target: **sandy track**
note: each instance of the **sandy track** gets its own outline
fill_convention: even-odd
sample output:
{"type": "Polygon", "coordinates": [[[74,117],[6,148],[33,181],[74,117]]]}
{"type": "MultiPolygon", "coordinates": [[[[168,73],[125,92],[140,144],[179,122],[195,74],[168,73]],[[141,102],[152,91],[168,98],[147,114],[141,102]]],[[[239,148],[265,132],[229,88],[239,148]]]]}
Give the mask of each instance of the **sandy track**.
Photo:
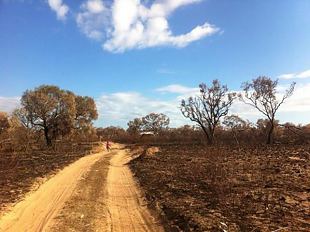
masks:
{"type": "Polygon", "coordinates": [[[11,232],[66,231],[96,231],[131,232],[162,232],[164,230],[160,224],[151,214],[147,207],[141,192],[127,164],[132,159],[132,155],[120,145],[116,144],[111,152],[107,154],[106,152],[87,156],[82,158],[65,168],[46,182],[40,186],[38,190],[30,194],[22,201],[15,205],[11,211],[0,218],[0,231],[11,232]]]}
{"type": "Polygon", "coordinates": [[[107,194],[108,220],[108,227],[106,231],[120,232],[121,231],[133,231],[138,232],[142,231],[153,232],[159,232],[164,231],[161,226],[151,214],[147,208],[145,202],[128,166],[126,165],[132,158],[127,150],[120,150],[111,158],[107,181],[107,194]]]}
{"type": "Polygon", "coordinates": [[[50,224],[53,218],[62,207],[65,202],[72,194],[76,186],[82,175],[86,173],[92,165],[102,157],[103,153],[97,153],[99,154],[90,155],[82,158],[65,168],[49,180],[40,186],[38,190],[28,196],[22,201],[15,205],[11,211],[0,219],[0,231],[15,232],[22,231],[24,232],[29,231],[33,232],[40,231],[46,231],[50,224]]]}

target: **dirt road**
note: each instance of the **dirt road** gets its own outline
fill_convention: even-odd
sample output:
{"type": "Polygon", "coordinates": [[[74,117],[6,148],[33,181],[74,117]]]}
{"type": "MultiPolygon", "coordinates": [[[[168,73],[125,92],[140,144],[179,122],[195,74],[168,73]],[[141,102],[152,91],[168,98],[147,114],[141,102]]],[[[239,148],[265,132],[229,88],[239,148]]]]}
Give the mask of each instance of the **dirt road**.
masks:
{"type": "Polygon", "coordinates": [[[146,206],[139,188],[134,180],[130,170],[126,164],[132,159],[130,153],[121,146],[116,144],[113,151],[109,153],[105,152],[84,157],[62,170],[56,175],[40,186],[38,190],[28,195],[25,199],[14,206],[14,208],[0,219],[0,231],[29,231],[33,232],[42,231],[138,231],[163,231],[162,227],[156,221],[151,215],[146,206]]]}

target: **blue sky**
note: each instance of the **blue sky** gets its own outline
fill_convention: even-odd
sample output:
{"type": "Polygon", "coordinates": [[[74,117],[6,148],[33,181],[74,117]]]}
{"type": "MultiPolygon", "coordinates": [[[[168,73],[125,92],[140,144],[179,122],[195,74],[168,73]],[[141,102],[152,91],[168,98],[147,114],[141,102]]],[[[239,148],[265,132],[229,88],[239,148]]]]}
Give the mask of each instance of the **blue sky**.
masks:
{"type": "MultiPolygon", "coordinates": [[[[309,123],[310,101],[310,9],[310,0],[255,0],[251,1],[239,0],[158,0],[154,1],[124,0],[107,1],[101,0],[0,0],[0,110],[11,110],[18,98],[26,90],[44,84],[54,84],[82,95],[93,96],[97,101],[100,118],[96,123],[97,126],[117,125],[124,126],[129,119],[152,112],[162,111],[171,117],[174,126],[186,123],[178,111],[177,106],[181,98],[194,93],[196,86],[203,81],[207,83],[216,78],[228,85],[230,89],[238,91],[242,82],[249,80],[261,74],[280,79],[281,88],[293,81],[297,82],[296,93],[279,114],[280,120],[304,123],[309,123]]],[[[241,110],[242,117],[254,120],[260,116],[239,105],[234,110],[241,110]]]]}

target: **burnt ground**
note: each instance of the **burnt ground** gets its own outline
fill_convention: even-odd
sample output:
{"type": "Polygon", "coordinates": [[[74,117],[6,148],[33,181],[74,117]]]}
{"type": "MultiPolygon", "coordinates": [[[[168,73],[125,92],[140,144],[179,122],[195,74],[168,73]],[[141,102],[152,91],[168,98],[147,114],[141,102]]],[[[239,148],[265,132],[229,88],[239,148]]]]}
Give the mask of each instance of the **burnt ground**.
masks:
{"type": "Polygon", "coordinates": [[[159,152],[154,155],[144,154],[131,163],[131,167],[145,193],[150,205],[160,211],[166,224],[167,231],[269,231],[310,231],[310,146],[265,146],[237,148],[227,147],[208,147],[197,145],[162,145],[159,152]]]}
{"type": "Polygon", "coordinates": [[[71,163],[86,155],[100,150],[99,147],[83,146],[74,151],[56,151],[50,150],[32,151],[28,153],[23,152],[11,153],[13,152],[0,153],[0,214],[8,205],[18,201],[28,192],[32,190],[37,184],[37,188],[40,183],[40,179],[44,180],[45,177],[51,176],[71,163]]]}

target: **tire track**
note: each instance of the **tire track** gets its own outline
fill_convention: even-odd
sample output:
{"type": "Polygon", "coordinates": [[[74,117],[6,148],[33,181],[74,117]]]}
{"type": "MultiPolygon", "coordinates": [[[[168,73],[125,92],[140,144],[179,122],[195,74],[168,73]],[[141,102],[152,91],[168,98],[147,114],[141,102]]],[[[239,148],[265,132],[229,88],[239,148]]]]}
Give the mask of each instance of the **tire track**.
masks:
{"type": "Polygon", "coordinates": [[[108,231],[114,232],[129,231],[140,232],[144,231],[149,232],[159,232],[164,231],[163,227],[160,224],[151,214],[148,209],[136,183],[129,168],[126,164],[132,159],[129,152],[125,150],[120,150],[111,158],[107,181],[107,190],[108,194],[107,199],[107,204],[110,217],[108,221],[108,231]]]}

